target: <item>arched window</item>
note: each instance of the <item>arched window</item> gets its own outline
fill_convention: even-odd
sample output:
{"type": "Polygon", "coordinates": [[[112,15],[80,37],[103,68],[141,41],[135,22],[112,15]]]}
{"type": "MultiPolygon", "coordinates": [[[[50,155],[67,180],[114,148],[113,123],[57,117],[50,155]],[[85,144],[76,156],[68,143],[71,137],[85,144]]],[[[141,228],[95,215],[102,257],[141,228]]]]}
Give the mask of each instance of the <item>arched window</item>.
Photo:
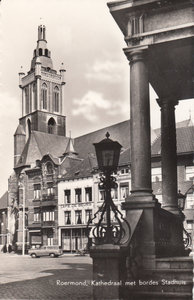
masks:
{"type": "Polygon", "coordinates": [[[59,112],[59,88],[56,86],[55,85],[54,92],[54,110],[55,112],[59,112]]]}
{"type": "Polygon", "coordinates": [[[55,133],[56,127],[56,123],[54,119],[52,118],[50,118],[48,122],[48,133],[53,134],[55,133]]]}
{"type": "Polygon", "coordinates": [[[42,48],[39,48],[39,56],[42,56],[42,48]]]}
{"type": "Polygon", "coordinates": [[[31,122],[29,118],[27,121],[27,132],[26,130],[27,136],[27,140],[30,136],[31,132],[31,122]]]}
{"type": "Polygon", "coordinates": [[[43,109],[47,109],[47,86],[44,82],[42,85],[41,93],[42,107],[43,109]]]}
{"type": "Polygon", "coordinates": [[[48,49],[45,49],[45,56],[49,57],[48,56],[48,49]]]}

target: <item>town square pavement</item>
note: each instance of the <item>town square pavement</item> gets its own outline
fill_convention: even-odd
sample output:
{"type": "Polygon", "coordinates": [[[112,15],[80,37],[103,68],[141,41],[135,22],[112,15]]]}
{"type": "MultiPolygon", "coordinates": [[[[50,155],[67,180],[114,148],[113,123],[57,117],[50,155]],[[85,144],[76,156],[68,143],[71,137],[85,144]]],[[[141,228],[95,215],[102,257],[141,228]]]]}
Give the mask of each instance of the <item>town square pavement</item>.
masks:
{"type": "Polygon", "coordinates": [[[6,299],[27,300],[46,300],[48,299],[57,300],[61,299],[66,300],[92,300],[92,288],[91,284],[92,276],[92,259],[88,256],[79,256],[71,254],[64,254],[63,256],[56,258],[45,257],[37,258],[32,258],[27,255],[24,256],[10,253],[2,254],[0,256],[0,299],[2,300],[6,299]]]}

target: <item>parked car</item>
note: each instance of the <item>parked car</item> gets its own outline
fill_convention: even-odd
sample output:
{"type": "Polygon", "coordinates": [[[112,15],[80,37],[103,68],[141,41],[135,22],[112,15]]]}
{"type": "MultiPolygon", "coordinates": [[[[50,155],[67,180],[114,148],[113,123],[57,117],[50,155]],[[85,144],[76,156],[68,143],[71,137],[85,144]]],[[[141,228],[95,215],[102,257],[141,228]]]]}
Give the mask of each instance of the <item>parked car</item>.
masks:
{"type": "Polygon", "coordinates": [[[57,257],[63,254],[63,252],[61,248],[62,247],[56,246],[43,246],[39,248],[32,248],[28,250],[28,254],[33,258],[43,256],[57,257]]]}

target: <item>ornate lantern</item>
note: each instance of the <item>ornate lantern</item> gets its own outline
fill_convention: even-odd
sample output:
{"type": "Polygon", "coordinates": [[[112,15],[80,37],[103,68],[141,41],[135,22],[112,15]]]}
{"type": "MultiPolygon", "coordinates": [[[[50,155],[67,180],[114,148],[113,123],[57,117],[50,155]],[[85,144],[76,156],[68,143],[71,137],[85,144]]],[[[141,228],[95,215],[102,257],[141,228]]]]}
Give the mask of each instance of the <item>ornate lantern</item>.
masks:
{"type": "Polygon", "coordinates": [[[180,190],[179,190],[177,195],[178,201],[178,206],[181,211],[183,211],[185,207],[186,196],[182,194],[180,190]]]}
{"type": "Polygon", "coordinates": [[[111,189],[117,188],[116,178],[111,173],[116,172],[118,165],[119,161],[120,151],[122,147],[118,142],[110,140],[108,131],[105,139],[98,143],[94,143],[98,165],[98,169],[102,172],[100,179],[99,188],[104,190],[105,194],[105,198],[103,203],[99,210],[95,213],[93,218],[89,220],[88,225],[88,229],[90,224],[94,222],[95,218],[99,222],[92,228],[90,232],[90,236],[93,236],[93,244],[123,244],[127,242],[130,236],[130,227],[128,223],[124,218],[122,213],[118,209],[114,203],[111,196],[111,189]]]}
{"type": "Polygon", "coordinates": [[[98,143],[94,143],[97,158],[98,166],[99,170],[106,173],[106,172],[110,172],[111,173],[117,170],[120,155],[120,151],[122,147],[117,141],[113,141],[110,139],[109,138],[110,135],[107,131],[106,136],[106,138],[102,140],[102,141],[98,143]]]}

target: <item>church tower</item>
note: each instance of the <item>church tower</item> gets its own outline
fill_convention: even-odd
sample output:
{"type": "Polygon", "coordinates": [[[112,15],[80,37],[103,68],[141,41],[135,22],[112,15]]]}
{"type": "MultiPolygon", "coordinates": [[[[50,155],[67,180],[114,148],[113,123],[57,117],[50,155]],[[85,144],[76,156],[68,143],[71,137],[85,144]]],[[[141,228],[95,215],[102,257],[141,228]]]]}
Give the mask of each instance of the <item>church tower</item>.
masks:
{"type": "Polygon", "coordinates": [[[62,67],[58,73],[53,67],[53,63],[51,57],[51,53],[47,47],[46,34],[46,28],[43,24],[38,27],[38,35],[37,46],[33,53],[33,57],[31,61],[31,67],[28,73],[26,74],[21,70],[19,74],[19,86],[22,91],[22,116],[19,120],[19,125],[14,135],[14,166],[15,168],[27,143],[32,131],[36,131],[66,137],[66,118],[63,114],[65,77],[65,69],[62,67]]]}
{"type": "Polygon", "coordinates": [[[31,69],[26,75],[22,72],[19,73],[19,86],[22,90],[22,116],[20,119],[20,125],[22,125],[26,134],[26,140],[27,140],[32,130],[37,131],[64,136],[66,136],[66,119],[63,114],[64,96],[64,92],[65,78],[64,80],[65,71],[62,67],[59,74],[53,68],[53,63],[51,57],[51,53],[47,47],[46,34],[46,28],[43,24],[38,27],[38,37],[37,46],[33,53],[33,57],[31,63],[31,69]]]}

